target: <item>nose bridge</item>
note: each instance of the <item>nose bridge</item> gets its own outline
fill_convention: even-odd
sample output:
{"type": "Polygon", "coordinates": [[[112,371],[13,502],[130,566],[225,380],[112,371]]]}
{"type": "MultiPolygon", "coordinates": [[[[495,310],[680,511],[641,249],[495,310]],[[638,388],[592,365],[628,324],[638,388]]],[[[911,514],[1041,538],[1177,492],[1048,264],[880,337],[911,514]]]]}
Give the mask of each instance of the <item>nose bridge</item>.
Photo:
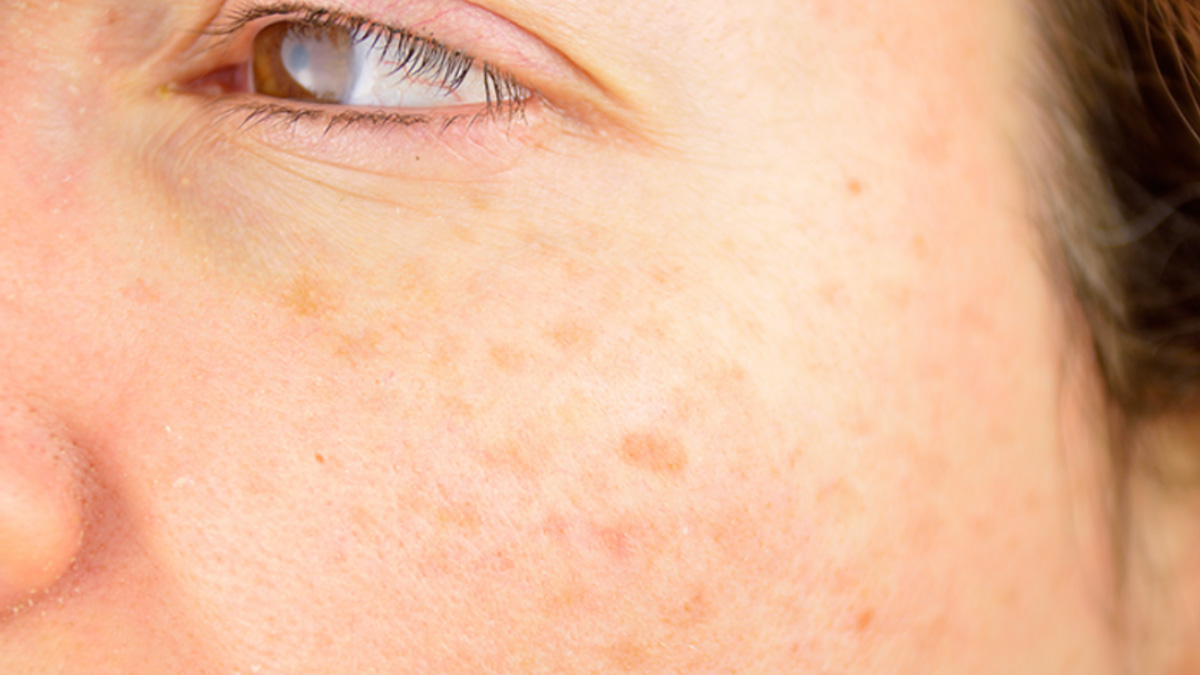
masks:
{"type": "MultiPolygon", "coordinates": [[[[37,593],[50,589],[71,567],[82,540],[83,528],[82,508],[74,470],[74,448],[64,433],[56,429],[52,419],[18,396],[3,392],[0,396],[0,611],[26,603],[37,593]]],[[[0,379],[7,376],[0,370],[0,379]]]]}

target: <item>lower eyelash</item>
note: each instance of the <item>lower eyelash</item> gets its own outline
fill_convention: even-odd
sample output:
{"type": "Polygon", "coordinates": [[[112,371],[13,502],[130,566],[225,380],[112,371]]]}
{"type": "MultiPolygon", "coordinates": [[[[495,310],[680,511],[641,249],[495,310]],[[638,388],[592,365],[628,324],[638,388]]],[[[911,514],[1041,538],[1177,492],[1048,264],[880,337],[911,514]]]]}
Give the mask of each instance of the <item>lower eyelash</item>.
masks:
{"type": "Polygon", "coordinates": [[[509,123],[524,121],[524,106],[522,101],[498,105],[490,105],[480,112],[451,115],[432,115],[425,113],[407,113],[385,109],[363,109],[335,110],[330,107],[312,107],[262,102],[242,102],[230,108],[225,115],[245,115],[239,127],[251,127],[266,123],[279,123],[293,129],[301,124],[317,124],[324,122],[324,134],[332,133],[340,127],[359,126],[392,127],[396,126],[437,125],[441,133],[460,123],[470,125],[483,121],[495,121],[505,117],[509,123]]]}

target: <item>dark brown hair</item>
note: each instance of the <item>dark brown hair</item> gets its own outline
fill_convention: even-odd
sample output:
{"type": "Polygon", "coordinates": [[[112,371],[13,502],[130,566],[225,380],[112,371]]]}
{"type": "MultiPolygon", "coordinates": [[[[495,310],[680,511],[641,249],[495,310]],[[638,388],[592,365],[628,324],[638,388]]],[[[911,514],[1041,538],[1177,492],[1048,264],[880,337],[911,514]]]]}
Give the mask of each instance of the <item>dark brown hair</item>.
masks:
{"type": "Polygon", "coordinates": [[[1044,3],[1052,75],[1048,75],[1053,143],[1060,150],[1040,174],[1053,192],[1049,213],[1065,273],[1092,330],[1096,357],[1113,402],[1133,419],[1151,416],[1188,403],[1197,396],[1200,379],[1200,6],[1188,0],[1036,0],[1044,3]]]}
{"type": "Polygon", "coordinates": [[[1161,528],[1156,516],[1145,512],[1146,494],[1195,493],[1200,441],[1194,432],[1164,443],[1141,435],[1158,421],[1186,419],[1200,400],[1200,0],[1032,0],[1044,37],[1036,109],[1042,117],[1035,151],[1026,153],[1047,232],[1051,265],[1085,321],[1093,359],[1104,382],[1111,481],[1107,497],[1117,601],[1112,618],[1129,672],[1146,672],[1147,663],[1168,663],[1180,645],[1194,641],[1185,628],[1163,617],[1178,616],[1177,587],[1142,556],[1142,545],[1161,528]]]}

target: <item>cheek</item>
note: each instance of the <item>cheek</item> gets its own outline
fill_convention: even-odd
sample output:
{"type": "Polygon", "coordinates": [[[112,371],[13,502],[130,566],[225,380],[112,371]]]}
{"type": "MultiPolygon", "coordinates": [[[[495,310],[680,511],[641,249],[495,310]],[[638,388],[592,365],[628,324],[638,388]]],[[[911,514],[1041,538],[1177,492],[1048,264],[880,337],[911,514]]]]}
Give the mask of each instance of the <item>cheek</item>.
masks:
{"type": "MultiPolygon", "coordinates": [[[[201,284],[174,295],[160,289],[142,312],[157,319],[144,353],[155,369],[141,373],[108,424],[123,472],[140,478],[126,487],[150,546],[168,569],[190,570],[180,590],[190,601],[229,615],[253,615],[270,606],[306,606],[302,630],[329,635],[349,621],[363,638],[387,643],[403,622],[407,649],[433,662],[486,648],[490,626],[505,623],[506,652],[553,662],[578,648],[614,664],[652,664],[692,643],[704,654],[735,654],[731,617],[741,613],[773,626],[793,623],[792,608],[772,598],[772,577],[802,578],[815,556],[794,554],[813,527],[791,483],[800,444],[778,392],[762,388],[763,373],[741,356],[759,343],[746,326],[763,321],[708,285],[706,265],[671,264],[677,253],[625,257],[617,269],[589,269],[586,260],[544,252],[491,267],[460,262],[479,274],[437,282],[434,253],[407,271],[409,289],[392,297],[388,312],[352,303],[362,290],[312,277],[248,292],[239,300],[201,284]],[[364,597],[386,598],[391,610],[367,620],[361,615],[364,597]],[[535,655],[551,634],[563,653],[535,655]],[[443,634],[447,621],[459,627],[454,636],[443,634]]],[[[249,646],[271,644],[265,635],[241,629],[222,638],[249,646]]]]}

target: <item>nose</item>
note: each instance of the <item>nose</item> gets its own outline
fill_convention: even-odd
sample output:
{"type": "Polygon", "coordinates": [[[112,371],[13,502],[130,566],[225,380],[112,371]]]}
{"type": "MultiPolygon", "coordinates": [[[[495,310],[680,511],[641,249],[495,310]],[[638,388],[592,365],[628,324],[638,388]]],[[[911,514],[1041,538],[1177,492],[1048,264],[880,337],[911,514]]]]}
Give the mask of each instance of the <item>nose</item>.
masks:
{"type": "Polygon", "coordinates": [[[83,530],[83,511],[73,464],[73,446],[52,420],[18,398],[0,395],[0,611],[26,602],[33,596],[52,587],[71,567],[81,542],[83,530]]]}

